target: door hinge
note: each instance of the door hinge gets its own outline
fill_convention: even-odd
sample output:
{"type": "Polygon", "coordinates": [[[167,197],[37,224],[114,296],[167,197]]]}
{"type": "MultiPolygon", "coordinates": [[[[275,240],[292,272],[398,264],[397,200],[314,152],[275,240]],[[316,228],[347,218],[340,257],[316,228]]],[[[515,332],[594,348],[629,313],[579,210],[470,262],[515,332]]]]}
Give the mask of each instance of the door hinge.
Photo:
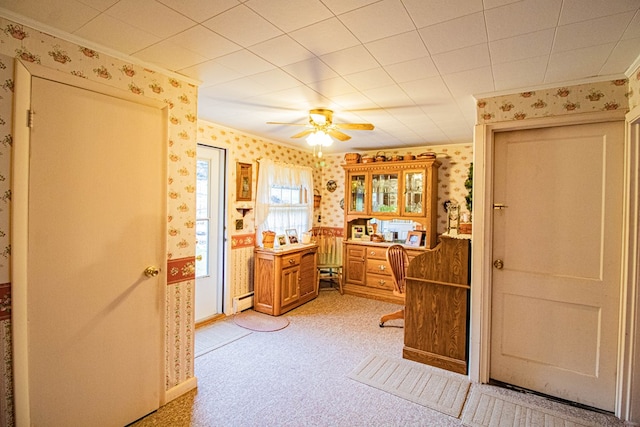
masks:
{"type": "Polygon", "coordinates": [[[508,206],[505,205],[500,203],[497,203],[493,204],[493,209],[498,210],[506,209],[508,206]]]}
{"type": "Polygon", "coordinates": [[[33,124],[35,112],[32,110],[28,110],[27,113],[28,117],[27,118],[27,125],[29,128],[33,128],[33,124]]]}

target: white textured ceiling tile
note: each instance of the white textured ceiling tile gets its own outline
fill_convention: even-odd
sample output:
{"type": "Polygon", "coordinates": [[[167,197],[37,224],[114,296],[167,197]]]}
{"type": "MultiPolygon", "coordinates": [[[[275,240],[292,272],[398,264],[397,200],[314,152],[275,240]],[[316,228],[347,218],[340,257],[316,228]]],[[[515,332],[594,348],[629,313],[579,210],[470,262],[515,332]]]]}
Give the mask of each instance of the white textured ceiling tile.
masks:
{"type": "Polygon", "coordinates": [[[523,0],[483,0],[484,8],[486,9],[490,9],[507,5],[512,3],[516,3],[523,0]]]}
{"type": "Polygon", "coordinates": [[[340,15],[339,18],[360,41],[364,43],[402,33],[415,29],[414,24],[407,13],[400,0],[383,0],[381,1],[359,9],[340,15]]]}
{"type": "Polygon", "coordinates": [[[268,89],[255,82],[248,77],[238,79],[202,89],[201,93],[206,96],[211,96],[217,99],[240,100],[263,93],[268,92],[268,89]]]}
{"type": "MultiPolygon", "coordinates": [[[[102,11],[104,11],[119,1],[120,0],[78,0],[78,2],[96,9],[102,11]]],[[[55,4],[55,2],[51,0],[50,4],[51,3],[55,4]]]]}
{"type": "Polygon", "coordinates": [[[160,41],[160,38],[109,16],[102,14],[94,19],[78,30],[74,34],[85,39],[101,45],[109,45],[114,49],[129,55],[160,41]]]}
{"type": "Polygon", "coordinates": [[[554,29],[548,29],[513,37],[489,42],[489,47],[492,63],[496,64],[515,61],[527,58],[545,55],[549,55],[552,49],[555,31],[554,29]]]}
{"type": "Polygon", "coordinates": [[[422,58],[390,65],[384,67],[389,74],[396,82],[400,83],[438,75],[438,71],[432,59],[428,56],[422,58]]]}
{"type": "Polygon", "coordinates": [[[251,80],[261,85],[269,92],[281,91],[302,85],[302,83],[280,69],[270,70],[250,76],[251,80]]]}
{"type": "Polygon", "coordinates": [[[495,90],[519,89],[523,89],[527,87],[538,86],[543,85],[548,62],[548,56],[541,56],[507,63],[497,64],[493,66],[493,73],[495,84],[495,90]]]}
{"type": "Polygon", "coordinates": [[[363,7],[376,2],[380,0],[323,0],[323,2],[334,14],[339,15],[346,12],[359,8],[363,7]]]}
{"type": "Polygon", "coordinates": [[[556,37],[553,49],[554,52],[560,52],[617,41],[622,35],[625,29],[632,20],[634,13],[632,12],[623,13],[561,26],[557,28],[556,37]]]}
{"type": "Polygon", "coordinates": [[[217,61],[222,65],[245,75],[258,74],[256,73],[267,71],[274,68],[274,66],[263,59],[252,53],[247,50],[241,50],[218,58],[217,61]]]}
{"type": "Polygon", "coordinates": [[[614,48],[600,72],[602,75],[620,74],[620,70],[626,70],[627,67],[635,61],[638,56],[637,53],[637,46],[640,46],[640,37],[637,38],[621,40],[614,48]]]}
{"type": "Polygon", "coordinates": [[[640,13],[636,13],[633,19],[629,24],[624,33],[622,39],[628,39],[640,37],[640,13]]]}
{"type": "Polygon", "coordinates": [[[339,75],[318,58],[314,57],[309,59],[281,67],[286,71],[304,83],[310,83],[328,79],[339,75]]]}
{"type": "Polygon", "coordinates": [[[563,25],[578,22],[609,15],[630,11],[634,11],[638,9],[638,0],[564,0],[562,10],[560,17],[559,25],[563,25]]]}
{"type": "Polygon", "coordinates": [[[52,27],[60,29],[67,32],[72,33],[89,21],[97,16],[102,9],[92,7],[74,0],[61,0],[37,1],[15,0],[11,2],[3,1],[0,4],[4,7],[11,8],[11,10],[21,15],[25,16],[52,27]],[[73,11],[73,13],[64,13],[65,10],[73,11]],[[11,3],[6,5],[3,3],[11,3]]]}
{"type": "Polygon", "coordinates": [[[206,27],[242,46],[247,47],[252,45],[283,34],[283,32],[266,20],[244,5],[240,5],[201,23],[206,27]]]}
{"type": "Polygon", "coordinates": [[[374,88],[386,86],[394,84],[394,82],[384,69],[379,67],[347,75],[343,78],[357,89],[361,91],[374,88]]]}
{"type": "Polygon", "coordinates": [[[335,77],[329,79],[318,81],[308,84],[309,87],[319,93],[328,98],[331,98],[351,93],[357,92],[357,90],[342,77],[335,77]]]}
{"type": "Polygon", "coordinates": [[[485,16],[489,41],[497,40],[551,28],[555,27],[558,21],[562,4],[562,0],[524,0],[519,2],[496,8],[485,11],[485,16]]]}
{"type": "Polygon", "coordinates": [[[395,84],[392,85],[364,90],[362,93],[375,103],[383,107],[407,106],[411,106],[415,103],[406,93],[402,88],[395,84]]]}
{"type": "Polygon", "coordinates": [[[550,57],[549,64],[545,78],[545,82],[558,82],[575,80],[589,78],[597,75],[600,69],[603,67],[615,44],[611,43],[598,46],[593,46],[586,48],[554,54],[550,57]]]}
{"type": "Polygon", "coordinates": [[[211,86],[237,79],[243,76],[243,74],[222,65],[214,61],[208,61],[191,67],[187,67],[177,70],[182,74],[192,78],[203,82],[200,88],[211,86]]]}
{"type": "Polygon", "coordinates": [[[180,44],[186,48],[200,55],[209,59],[213,59],[241,49],[241,46],[237,45],[207,28],[200,25],[198,25],[168,39],[171,43],[180,44]]]}
{"type": "Polygon", "coordinates": [[[489,92],[495,90],[493,80],[493,76],[491,71],[491,67],[484,67],[456,73],[448,74],[442,76],[444,81],[452,95],[455,97],[470,93],[472,94],[489,92]]]}
{"type": "Polygon", "coordinates": [[[121,0],[105,12],[106,14],[147,32],[163,38],[172,36],[195,25],[194,21],[175,11],[164,5],[153,0],[121,0]]]}
{"type": "Polygon", "coordinates": [[[476,13],[441,23],[422,28],[419,31],[426,44],[428,51],[432,55],[465,47],[475,45],[486,42],[487,38],[484,17],[484,13],[476,13]]]}
{"type": "Polygon", "coordinates": [[[240,4],[239,0],[217,0],[213,1],[209,0],[157,0],[161,3],[185,15],[196,22],[201,22],[232,8],[240,4]]]}
{"type": "Polygon", "coordinates": [[[487,44],[479,44],[481,45],[472,46],[431,56],[434,62],[441,75],[449,74],[490,65],[490,58],[487,44]]]}
{"type": "Polygon", "coordinates": [[[336,18],[331,18],[313,25],[294,31],[288,34],[306,48],[318,56],[358,45],[358,41],[350,31],[336,18]]]}
{"type": "Polygon", "coordinates": [[[340,74],[346,75],[374,68],[379,65],[367,50],[361,46],[351,47],[337,52],[333,52],[322,56],[321,59],[334,70],[340,74]]]}
{"type": "Polygon", "coordinates": [[[190,66],[205,62],[207,58],[201,56],[194,52],[184,48],[181,46],[167,41],[163,41],[146,48],[136,53],[134,56],[144,61],[156,64],[168,69],[177,69],[186,64],[190,66]]]}
{"type": "Polygon", "coordinates": [[[434,102],[448,102],[452,97],[442,78],[439,76],[399,84],[403,89],[414,101],[418,105],[428,105],[434,102]]]}
{"type": "Polygon", "coordinates": [[[370,108],[372,104],[372,101],[360,92],[353,92],[342,95],[337,95],[332,97],[332,101],[339,105],[343,109],[350,110],[354,110],[366,108],[370,108]]]}
{"type": "Polygon", "coordinates": [[[333,16],[332,12],[318,0],[308,0],[304,1],[294,0],[250,0],[243,3],[284,32],[289,32],[310,25],[333,16]]]}
{"type": "Polygon", "coordinates": [[[284,66],[305,60],[315,56],[312,53],[295,41],[286,35],[280,36],[252,46],[249,50],[261,57],[278,66],[284,66]]]}
{"type": "Polygon", "coordinates": [[[365,46],[381,65],[385,65],[397,63],[423,57],[429,54],[420,36],[417,31],[412,31],[400,34],[381,39],[365,44],[365,46]]]}
{"type": "Polygon", "coordinates": [[[451,20],[460,17],[483,11],[483,0],[402,0],[418,29],[419,28],[451,20]]]}

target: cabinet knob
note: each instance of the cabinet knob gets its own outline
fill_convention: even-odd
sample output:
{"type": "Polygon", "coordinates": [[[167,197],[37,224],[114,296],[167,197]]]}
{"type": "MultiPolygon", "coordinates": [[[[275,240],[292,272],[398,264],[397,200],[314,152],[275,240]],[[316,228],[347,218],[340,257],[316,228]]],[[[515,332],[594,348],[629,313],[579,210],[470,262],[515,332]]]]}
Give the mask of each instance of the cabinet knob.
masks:
{"type": "Polygon", "coordinates": [[[375,251],[371,251],[370,254],[372,256],[373,256],[377,253],[375,251]]]}
{"type": "Polygon", "coordinates": [[[386,266],[384,265],[379,265],[379,269],[382,271],[383,270],[385,270],[386,266]]]}
{"type": "Polygon", "coordinates": [[[386,282],[387,281],[381,279],[378,281],[380,285],[384,285],[386,282]]]}
{"type": "Polygon", "coordinates": [[[290,264],[294,264],[296,262],[294,260],[290,259],[289,262],[290,264]]]}

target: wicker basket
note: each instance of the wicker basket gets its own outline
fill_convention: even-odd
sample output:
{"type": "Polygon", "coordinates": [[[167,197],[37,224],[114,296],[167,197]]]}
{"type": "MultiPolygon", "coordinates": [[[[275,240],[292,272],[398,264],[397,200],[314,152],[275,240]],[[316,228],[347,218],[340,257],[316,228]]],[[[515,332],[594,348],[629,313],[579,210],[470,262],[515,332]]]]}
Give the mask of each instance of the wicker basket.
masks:
{"type": "Polygon", "coordinates": [[[347,164],[349,164],[358,163],[360,160],[360,154],[356,153],[346,153],[344,159],[347,164]]]}
{"type": "Polygon", "coordinates": [[[266,248],[273,248],[274,246],[275,236],[275,232],[271,231],[265,231],[262,233],[263,239],[263,247],[266,248]]]}

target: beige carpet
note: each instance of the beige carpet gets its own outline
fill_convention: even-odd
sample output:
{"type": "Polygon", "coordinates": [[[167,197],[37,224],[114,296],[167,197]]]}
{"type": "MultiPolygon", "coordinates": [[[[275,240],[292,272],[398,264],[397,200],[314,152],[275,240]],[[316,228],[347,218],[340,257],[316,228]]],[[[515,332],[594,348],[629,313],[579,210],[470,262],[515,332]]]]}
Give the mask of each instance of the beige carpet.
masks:
{"type": "Polygon", "coordinates": [[[543,426],[566,427],[598,427],[599,423],[577,418],[545,408],[538,407],[504,395],[495,389],[484,387],[480,389],[474,388],[471,392],[465,406],[462,418],[463,425],[470,427],[492,427],[497,426],[524,427],[543,426]]]}
{"type": "Polygon", "coordinates": [[[404,359],[400,359],[377,355],[373,355],[368,357],[349,374],[350,378],[408,400],[457,418],[461,412],[470,386],[467,377],[423,364],[404,359]]]}
{"type": "Polygon", "coordinates": [[[219,321],[197,329],[195,335],[195,341],[194,345],[195,357],[198,357],[243,337],[251,333],[252,332],[229,322],[219,321]]]}
{"type": "Polygon", "coordinates": [[[280,330],[287,327],[289,324],[289,319],[285,316],[272,316],[254,311],[255,310],[246,310],[233,316],[234,323],[240,327],[254,331],[263,332],[270,332],[280,330]]]}

